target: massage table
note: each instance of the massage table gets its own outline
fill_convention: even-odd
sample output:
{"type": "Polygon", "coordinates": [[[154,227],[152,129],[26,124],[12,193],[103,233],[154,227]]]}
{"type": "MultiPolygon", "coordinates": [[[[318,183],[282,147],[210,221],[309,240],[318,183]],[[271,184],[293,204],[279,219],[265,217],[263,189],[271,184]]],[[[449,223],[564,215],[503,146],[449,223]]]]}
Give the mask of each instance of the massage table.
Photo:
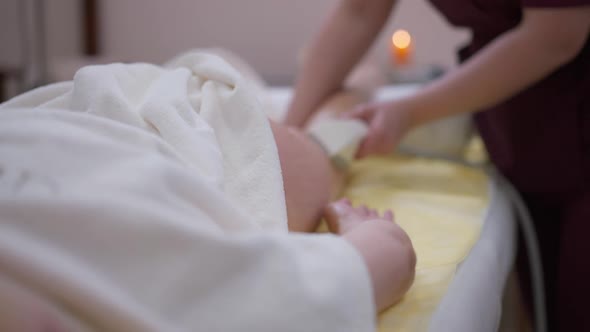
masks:
{"type": "MultiPolygon", "coordinates": [[[[511,188],[498,176],[480,167],[462,164],[458,153],[470,131],[467,118],[463,117],[444,121],[431,127],[426,128],[422,134],[413,134],[399,146],[405,155],[353,163],[349,173],[349,186],[344,193],[356,204],[372,204],[378,208],[394,208],[397,222],[408,232],[417,249],[418,259],[417,273],[414,284],[403,300],[380,316],[378,330],[384,331],[497,331],[502,313],[502,294],[515,257],[516,223],[510,196],[511,188]],[[417,236],[413,226],[421,224],[436,230],[447,234],[432,241],[434,245],[417,236]],[[438,254],[433,258],[452,257],[450,261],[437,267],[437,261],[431,257],[424,259],[430,251],[438,254]],[[445,204],[468,206],[465,210],[447,209],[445,204]],[[439,212],[454,214],[451,218],[441,217],[438,223],[439,212]],[[383,184],[387,185],[387,192],[379,192],[383,184]],[[458,252],[454,242],[463,244],[458,252]],[[428,290],[430,284],[437,284],[436,289],[428,290]],[[441,195],[445,190],[454,195],[441,195]],[[448,248],[443,245],[445,241],[451,243],[448,248]],[[435,278],[445,279],[443,284],[435,278]]],[[[271,118],[279,119],[284,113],[292,92],[290,88],[270,88],[267,100],[262,100],[263,104],[271,118]]],[[[377,100],[394,98],[416,91],[418,86],[407,85],[380,88],[374,96],[377,100]]],[[[433,235],[427,232],[426,239],[433,235]]]]}
{"type": "MultiPolygon", "coordinates": [[[[437,123],[428,128],[422,128],[423,133],[410,134],[410,139],[402,142],[401,149],[415,158],[401,157],[400,167],[406,167],[413,171],[418,168],[424,168],[426,173],[431,162],[441,164],[432,166],[445,169],[446,165],[453,165],[479,178],[480,191],[486,192],[485,206],[480,208],[475,222],[478,226],[474,243],[469,244],[464,256],[453,269],[451,281],[443,285],[443,295],[437,299],[433,310],[426,316],[412,318],[413,322],[406,322],[404,317],[388,317],[388,311],[380,318],[379,331],[436,331],[471,332],[497,331],[500,325],[504,290],[513,265],[516,251],[517,218],[510,197],[511,188],[499,175],[481,166],[465,165],[465,161],[457,157],[458,144],[465,146],[464,141],[469,135],[470,129],[469,120],[466,116],[437,123]],[[429,145],[425,144],[420,145],[420,140],[439,144],[433,149],[429,149],[429,145]]],[[[287,87],[274,87],[269,89],[270,103],[274,105],[275,114],[269,115],[277,119],[281,118],[291,97],[292,90],[287,87]]],[[[376,100],[393,99],[413,92],[420,87],[413,85],[399,85],[380,88],[374,96],[376,100]]],[[[414,306],[421,306],[418,300],[414,306]]],[[[356,201],[363,203],[370,203],[360,200],[356,201]]],[[[469,185],[469,179],[464,185],[469,185]]],[[[420,265],[420,253],[418,259],[420,265]]]]}

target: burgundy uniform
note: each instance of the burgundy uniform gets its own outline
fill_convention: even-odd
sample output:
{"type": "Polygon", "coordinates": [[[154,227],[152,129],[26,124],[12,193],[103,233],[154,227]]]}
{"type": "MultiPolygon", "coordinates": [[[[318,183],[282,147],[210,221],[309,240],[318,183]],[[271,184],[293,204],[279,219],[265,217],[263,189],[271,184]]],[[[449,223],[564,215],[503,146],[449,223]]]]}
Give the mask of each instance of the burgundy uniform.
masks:
{"type": "MultiPolygon", "coordinates": [[[[547,77],[509,99],[489,109],[482,110],[475,115],[475,120],[494,164],[513,183],[523,196],[534,218],[540,242],[544,266],[551,331],[590,331],[590,316],[586,304],[590,299],[590,42],[588,38],[583,49],[576,58],[547,77]]],[[[524,8],[547,8],[589,6],[589,0],[430,0],[439,9],[452,25],[471,28],[473,35],[472,41],[458,53],[462,61],[478,53],[491,41],[517,26],[521,20],[524,8]]],[[[526,295],[529,281],[521,278],[526,295]]],[[[521,252],[518,259],[523,263],[521,252]]]]}

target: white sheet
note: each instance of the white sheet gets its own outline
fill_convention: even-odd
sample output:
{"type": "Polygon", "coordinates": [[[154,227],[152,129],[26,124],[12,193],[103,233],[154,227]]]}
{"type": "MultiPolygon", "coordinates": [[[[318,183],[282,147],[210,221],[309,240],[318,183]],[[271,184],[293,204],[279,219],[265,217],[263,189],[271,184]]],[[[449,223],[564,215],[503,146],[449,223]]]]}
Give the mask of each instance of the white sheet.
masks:
{"type": "MultiPolygon", "coordinates": [[[[96,331],[372,331],[375,312],[368,273],[358,253],[342,239],[331,235],[287,234],[286,215],[279,164],[274,140],[255,93],[235,70],[217,57],[193,54],[176,59],[169,70],[145,64],[96,66],[81,70],[73,82],[42,88],[0,105],[0,280],[35,295],[28,321],[46,322],[46,312],[60,311],[70,320],[96,331]]],[[[0,291],[0,317],[13,300],[0,291]]],[[[53,317],[52,324],[70,327],[66,321],[53,317]]]]}
{"type": "Polygon", "coordinates": [[[517,225],[512,206],[498,181],[492,179],[490,183],[490,204],[482,221],[483,226],[480,238],[462,264],[458,268],[457,273],[432,318],[429,332],[469,332],[473,331],[484,332],[495,332],[499,328],[502,311],[502,300],[504,288],[513,263],[516,251],[516,233],[517,225]]]}

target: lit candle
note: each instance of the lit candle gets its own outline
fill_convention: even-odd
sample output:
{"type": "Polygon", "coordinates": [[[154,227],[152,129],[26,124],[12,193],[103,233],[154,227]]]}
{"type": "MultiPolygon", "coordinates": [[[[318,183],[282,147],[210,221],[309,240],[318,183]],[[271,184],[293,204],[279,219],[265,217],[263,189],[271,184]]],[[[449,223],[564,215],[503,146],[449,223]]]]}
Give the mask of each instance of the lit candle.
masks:
{"type": "Polygon", "coordinates": [[[407,65],[410,61],[411,50],[412,42],[410,34],[405,30],[398,30],[393,33],[391,40],[392,41],[391,45],[392,59],[394,65],[399,66],[407,65]]]}

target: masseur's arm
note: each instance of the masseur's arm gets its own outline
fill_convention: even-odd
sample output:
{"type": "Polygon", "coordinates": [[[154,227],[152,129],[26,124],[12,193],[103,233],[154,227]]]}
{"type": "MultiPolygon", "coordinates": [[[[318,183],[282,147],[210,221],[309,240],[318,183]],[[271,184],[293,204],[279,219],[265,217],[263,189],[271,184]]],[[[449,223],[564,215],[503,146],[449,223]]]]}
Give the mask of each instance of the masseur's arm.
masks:
{"type": "Polygon", "coordinates": [[[420,99],[419,107],[413,112],[413,122],[422,123],[449,115],[479,110],[497,104],[546,76],[571,60],[580,52],[588,36],[590,25],[590,7],[584,8],[546,9],[526,9],[522,22],[518,27],[500,37],[477,56],[468,61],[459,69],[426,88],[416,99],[420,99]]]}
{"type": "Polygon", "coordinates": [[[325,99],[336,92],[349,72],[366,52],[386,22],[395,0],[341,0],[336,9],[326,22],[319,34],[312,42],[306,56],[297,81],[294,98],[286,118],[286,123],[290,125],[302,126],[313,111],[318,108],[325,99]]]}
{"type": "Polygon", "coordinates": [[[573,7],[554,9],[526,9],[521,24],[498,38],[456,70],[427,86],[418,93],[405,99],[383,104],[370,105],[356,110],[357,116],[364,118],[371,124],[371,132],[361,148],[360,156],[375,153],[385,153],[391,151],[403,134],[413,127],[454,114],[473,112],[490,107],[510,97],[526,88],[575,58],[582,48],[587,38],[590,25],[590,7],[573,7]]]}

